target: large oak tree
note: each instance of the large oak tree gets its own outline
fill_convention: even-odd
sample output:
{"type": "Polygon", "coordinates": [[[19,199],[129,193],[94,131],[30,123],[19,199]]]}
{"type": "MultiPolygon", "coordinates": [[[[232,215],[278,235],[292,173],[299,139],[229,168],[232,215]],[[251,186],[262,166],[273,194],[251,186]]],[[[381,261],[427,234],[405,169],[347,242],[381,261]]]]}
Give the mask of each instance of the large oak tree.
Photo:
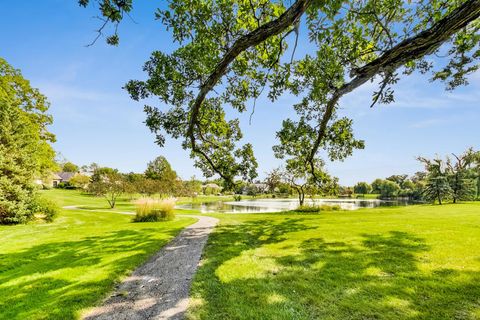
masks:
{"type": "MultiPolygon", "coordinates": [[[[467,83],[467,75],[478,69],[480,13],[480,0],[353,0],[349,1],[331,0],[169,0],[167,8],[159,8],[154,16],[169,29],[179,48],[170,53],[155,51],[143,67],[148,79],[129,81],[125,86],[133,99],[138,100],[154,96],[169,106],[165,111],[150,105],[145,106],[147,124],[157,135],[158,145],[164,145],[164,134],[183,140],[183,147],[191,151],[197,165],[208,176],[217,173],[228,182],[236,176],[255,178],[257,164],[250,144],[239,145],[242,135],[238,119],[227,119],[225,111],[229,107],[245,113],[253,100],[264,94],[273,101],[287,92],[298,96],[298,103],[293,106],[299,118],[286,120],[278,133],[280,144],[274,148],[276,156],[300,162],[315,177],[315,162],[323,149],[331,160],[341,160],[350,155],[354,149],[363,147],[363,142],[354,138],[351,119],[337,117],[340,98],[371,80],[379,86],[372,94],[372,106],[378,103],[391,103],[394,99],[393,86],[401,76],[417,71],[431,74],[431,79],[445,82],[448,90],[467,83]],[[312,51],[302,55],[295,52],[298,36],[307,32],[312,51]]],[[[110,24],[114,25],[113,33],[108,35],[107,42],[114,45],[119,44],[118,25],[134,8],[134,0],[97,0],[104,20],[98,31],[98,39],[110,24]]],[[[90,0],[79,0],[81,6],[87,6],[90,0]]]]}

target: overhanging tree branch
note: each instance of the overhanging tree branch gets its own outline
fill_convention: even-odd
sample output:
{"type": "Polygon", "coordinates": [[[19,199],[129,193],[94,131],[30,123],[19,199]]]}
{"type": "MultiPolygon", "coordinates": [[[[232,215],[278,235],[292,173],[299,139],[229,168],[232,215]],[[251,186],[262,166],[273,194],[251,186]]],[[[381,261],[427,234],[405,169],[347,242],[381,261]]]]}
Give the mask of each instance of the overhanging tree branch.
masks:
{"type": "Polygon", "coordinates": [[[259,27],[253,31],[239,38],[215,67],[206,80],[201,86],[196,98],[192,106],[187,133],[191,144],[192,151],[201,155],[211,164],[213,169],[223,177],[206,153],[202,151],[197,147],[195,133],[195,127],[198,126],[198,117],[201,106],[207,95],[214,87],[226,72],[228,67],[242,52],[263,42],[270,37],[277,35],[284,31],[296,23],[305,12],[308,7],[313,3],[313,0],[297,0],[295,3],[276,19],[269,22],[259,27]]]}
{"type": "Polygon", "coordinates": [[[379,57],[362,67],[352,71],[353,79],[335,90],[332,95],[326,106],[325,112],[320,123],[316,140],[306,160],[310,165],[312,175],[315,175],[313,161],[323,140],[326,136],[328,123],[332,116],[336,105],[341,97],[357,88],[373,78],[381,72],[391,73],[401,66],[408,62],[422,57],[435,51],[453,35],[465,27],[470,23],[480,17],[480,0],[468,0],[449,14],[437,22],[430,28],[404,40],[387,51],[379,57]]]}

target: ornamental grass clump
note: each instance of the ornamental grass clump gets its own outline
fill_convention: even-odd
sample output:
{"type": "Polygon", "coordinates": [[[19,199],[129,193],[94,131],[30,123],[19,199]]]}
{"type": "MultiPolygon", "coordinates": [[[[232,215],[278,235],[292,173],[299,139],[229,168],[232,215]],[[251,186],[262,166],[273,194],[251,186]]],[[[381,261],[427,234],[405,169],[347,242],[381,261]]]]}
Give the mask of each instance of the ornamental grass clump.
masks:
{"type": "Polygon", "coordinates": [[[160,199],[144,198],[136,201],[136,215],[133,222],[155,222],[160,221],[173,220],[175,216],[174,210],[176,201],[174,198],[160,199]]]}
{"type": "Polygon", "coordinates": [[[339,205],[302,205],[295,209],[293,212],[300,213],[318,213],[322,211],[337,211],[342,209],[339,205]]]}

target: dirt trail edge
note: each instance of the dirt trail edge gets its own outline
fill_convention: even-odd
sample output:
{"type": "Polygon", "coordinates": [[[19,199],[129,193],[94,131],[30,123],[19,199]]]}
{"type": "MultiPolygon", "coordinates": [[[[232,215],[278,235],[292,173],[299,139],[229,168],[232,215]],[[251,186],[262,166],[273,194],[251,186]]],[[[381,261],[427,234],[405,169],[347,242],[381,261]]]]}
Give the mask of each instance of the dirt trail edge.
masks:
{"type": "Polygon", "coordinates": [[[218,219],[212,217],[187,215],[198,219],[197,222],[187,227],[175,238],[158,252],[146,263],[137,269],[117,287],[114,293],[99,307],[93,309],[84,315],[83,319],[135,320],[156,319],[183,319],[187,309],[190,285],[199,263],[203,249],[211,232],[218,223],[218,219]]]}

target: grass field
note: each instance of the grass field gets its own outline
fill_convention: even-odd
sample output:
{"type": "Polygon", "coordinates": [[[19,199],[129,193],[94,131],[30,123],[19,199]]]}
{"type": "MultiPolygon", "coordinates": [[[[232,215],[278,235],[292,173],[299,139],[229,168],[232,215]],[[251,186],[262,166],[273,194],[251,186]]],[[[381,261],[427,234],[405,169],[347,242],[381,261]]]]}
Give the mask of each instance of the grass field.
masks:
{"type": "Polygon", "coordinates": [[[320,215],[214,215],[221,219],[221,223],[209,240],[201,267],[196,276],[192,290],[193,303],[188,314],[190,319],[452,319],[480,319],[480,203],[438,206],[415,206],[380,209],[368,209],[349,212],[327,212],[320,215]]]}
{"type": "MultiPolygon", "coordinates": [[[[220,219],[220,224],[209,239],[200,268],[194,280],[191,293],[192,301],[188,315],[189,319],[452,319],[480,319],[480,202],[440,206],[416,206],[325,212],[318,214],[210,214],[220,219]]],[[[122,215],[114,211],[133,211],[133,206],[128,198],[119,199],[117,209],[109,210],[105,199],[86,196],[74,191],[51,190],[43,193],[63,206],[77,205],[98,211],[63,210],[55,223],[0,227],[0,319],[70,319],[78,317],[84,309],[95,304],[112,290],[114,284],[161,247],[194,219],[179,218],[171,222],[131,224],[131,216],[122,215]]],[[[216,197],[205,197],[207,201],[214,201],[216,197]]],[[[192,209],[181,213],[196,213],[192,209]]]]}
{"type": "MultiPolygon", "coordinates": [[[[0,319],[75,319],[82,310],[97,303],[113,289],[115,283],[144,261],[176,235],[182,229],[196,220],[192,218],[178,218],[174,221],[154,223],[131,223],[132,217],[115,213],[72,210],[62,210],[56,221],[50,224],[36,224],[0,227],[0,305],[0,319]]],[[[50,190],[43,195],[53,199],[62,206],[69,205],[84,205],[106,209],[106,201],[98,198],[84,196],[74,191],[50,190]]],[[[126,200],[120,203],[119,209],[131,206],[126,200]]]]}

